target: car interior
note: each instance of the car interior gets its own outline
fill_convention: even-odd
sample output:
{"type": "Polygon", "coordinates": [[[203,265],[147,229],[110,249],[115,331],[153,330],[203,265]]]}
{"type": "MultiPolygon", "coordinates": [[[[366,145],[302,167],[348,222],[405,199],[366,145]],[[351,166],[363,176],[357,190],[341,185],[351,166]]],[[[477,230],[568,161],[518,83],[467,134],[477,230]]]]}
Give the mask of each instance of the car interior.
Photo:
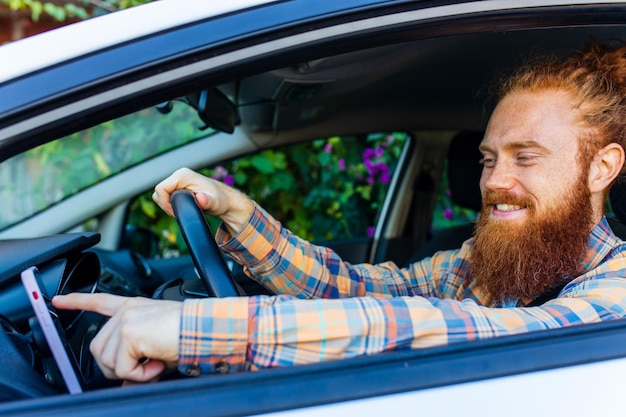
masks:
{"type": "MultiPolygon", "coordinates": [[[[173,103],[183,101],[197,112],[201,130],[213,129],[216,138],[234,143],[245,138],[244,151],[229,150],[192,162],[192,169],[213,166],[227,159],[317,138],[378,132],[406,132],[411,138],[398,162],[373,236],[317,243],[328,245],[350,262],[378,262],[391,260],[404,266],[442,250],[455,248],[472,235],[472,222],[433,233],[432,222],[439,184],[445,173],[454,205],[478,212],[480,208],[479,180],[481,168],[478,148],[494,100],[487,86],[530,56],[543,53],[562,54],[580,47],[592,36],[600,40],[617,38],[624,33],[622,26],[602,25],[573,27],[549,27],[536,30],[479,30],[474,34],[456,36],[448,33],[416,40],[412,34],[394,35],[392,42],[379,38],[305,48],[238,68],[236,80],[225,75],[181,81],[164,86],[159,92],[149,91],[146,96],[104,109],[98,115],[89,114],[39,134],[37,141],[61,137],[149,107],[167,115],[173,103]]],[[[55,203],[56,210],[65,210],[76,204],[73,227],[47,231],[43,236],[30,235],[28,219],[8,228],[5,235],[0,232],[0,255],[11,262],[0,263],[0,346],[15,347],[0,350],[3,375],[20,375],[19,380],[0,378],[0,401],[47,396],[65,392],[60,376],[33,320],[19,281],[20,272],[32,264],[39,265],[42,280],[49,295],[74,291],[100,291],[178,300],[192,297],[265,294],[267,290],[245,277],[241,268],[220,256],[209,230],[189,203],[181,203],[179,222],[191,254],[172,258],[148,258],[136,247],[151,240],[150,231],[128,229],[128,211],[132,201],[170,173],[158,168],[166,154],[145,162],[146,175],[136,176],[110,201],[93,201],[93,194],[69,198],[55,203]],[[99,221],[95,231],[86,231],[83,224],[94,217],[99,221]],[[213,253],[209,261],[196,257],[197,253],[213,253]],[[109,231],[120,239],[107,239],[109,231]],[[25,237],[16,237],[23,229],[25,237]]],[[[94,390],[118,385],[104,378],[88,353],[88,343],[104,322],[102,317],[87,313],[60,313],[56,319],[73,354],[85,388],[94,390]]],[[[619,181],[611,192],[610,224],[619,237],[626,238],[626,181],[619,181]]],[[[114,178],[95,183],[91,192],[99,194],[114,178]]],[[[46,221],[46,212],[33,215],[46,221]]],[[[182,145],[178,155],[198,150],[186,151],[182,145]]]]}

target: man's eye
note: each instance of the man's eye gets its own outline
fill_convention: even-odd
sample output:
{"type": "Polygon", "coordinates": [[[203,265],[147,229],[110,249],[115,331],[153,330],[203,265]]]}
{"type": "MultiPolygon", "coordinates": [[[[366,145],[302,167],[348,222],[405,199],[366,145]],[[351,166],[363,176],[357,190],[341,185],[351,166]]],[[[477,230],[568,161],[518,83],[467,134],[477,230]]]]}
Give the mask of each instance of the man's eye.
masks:
{"type": "Polygon", "coordinates": [[[481,159],[480,159],[479,163],[483,165],[484,167],[491,168],[494,166],[495,166],[495,159],[486,157],[481,159]]]}
{"type": "Polygon", "coordinates": [[[528,163],[533,162],[536,158],[536,156],[534,155],[525,154],[521,154],[517,156],[517,160],[522,163],[528,163]]]}

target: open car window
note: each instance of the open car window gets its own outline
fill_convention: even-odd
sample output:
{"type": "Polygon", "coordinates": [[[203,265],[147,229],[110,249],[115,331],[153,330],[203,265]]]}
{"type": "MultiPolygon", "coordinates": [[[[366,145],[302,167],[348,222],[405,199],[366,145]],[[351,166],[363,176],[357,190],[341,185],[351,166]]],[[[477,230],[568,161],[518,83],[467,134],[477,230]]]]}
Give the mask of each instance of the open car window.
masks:
{"type": "MultiPolygon", "coordinates": [[[[296,234],[305,239],[318,242],[330,242],[339,240],[371,238],[379,220],[379,215],[400,156],[411,137],[405,132],[387,132],[359,135],[322,138],[254,153],[199,170],[202,174],[242,190],[296,234]]],[[[127,227],[138,227],[150,230],[159,236],[159,257],[169,257],[188,252],[175,221],[160,210],[152,200],[152,189],[134,200],[130,207],[127,227]]],[[[208,219],[214,230],[219,224],[219,218],[208,219]]]]}

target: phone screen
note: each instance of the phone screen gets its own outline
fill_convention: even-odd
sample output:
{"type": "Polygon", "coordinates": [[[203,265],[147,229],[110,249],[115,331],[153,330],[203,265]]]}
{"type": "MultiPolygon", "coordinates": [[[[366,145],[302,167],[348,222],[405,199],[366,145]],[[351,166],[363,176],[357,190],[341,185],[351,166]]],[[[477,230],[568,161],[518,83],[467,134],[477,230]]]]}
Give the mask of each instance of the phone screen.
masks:
{"type": "Polygon", "coordinates": [[[40,281],[38,275],[38,271],[36,267],[31,267],[21,272],[21,279],[36,317],[58,369],[64,381],[69,393],[73,394],[82,393],[82,388],[79,379],[70,358],[71,353],[66,350],[67,343],[62,340],[62,335],[60,334],[50,313],[49,308],[45,300],[46,295],[42,290],[43,286],[40,281]]]}

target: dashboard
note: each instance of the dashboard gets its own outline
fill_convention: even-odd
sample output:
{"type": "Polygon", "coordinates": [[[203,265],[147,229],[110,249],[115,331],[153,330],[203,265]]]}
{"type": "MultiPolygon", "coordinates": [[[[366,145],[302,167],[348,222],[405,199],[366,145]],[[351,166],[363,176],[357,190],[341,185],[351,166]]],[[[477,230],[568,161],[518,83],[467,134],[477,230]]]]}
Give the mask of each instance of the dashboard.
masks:
{"type": "Polygon", "coordinates": [[[156,268],[140,256],[128,250],[112,251],[99,250],[93,247],[101,240],[98,233],[68,233],[37,238],[5,240],[0,242],[0,257],[4,260],[0,268],[0,365],[3,370],[0,380],[0,401],[43,396],[64,392],[66,388],[52,356],[19,277],[21,272],[31,266],[37,267],[44,297],[48,304],[53,320],[79,375],[82,384],[87,390],[120,384],[103,377],[89,352],[89,343],[107,319],[92,312],[56,310],[48,303],[54,295],[75,292],[105,292],[129,296],[152,296],[157,288],[165,283],[167,287],[178,288],[169,282],[186,281],[194,276],[191,260],[187,257],[165,260],[155,260],[158,264],[156,268]],[[176,278],[169,281],[164,280],[158,268],[176,278]]]}
{"type": "MultiPolygon", "coordinates": [[[[0,257],[5,260],[0,267],[0,366],[3,370],[0,380],[0,402],[63,393],[66,388],[42,333],[19,277],[22,271],[32,266],[37,267],[44,297],[49,302],[54,295],[76,292],[103,292],[127,296],[137,296],[175,300],[190,298],[206,297],[207,293],[190,256],[162,259],[145,259],[142,255],[127,249],[112,251],[95,248],[100,239],[100,234],[87,232],[62,234],[37,238],[5,240],[0,241],[0,257]],[[15,375],[21,375],[17,384],[15,375]]],[[[119,385],[120,381],[111,381],[104,378],[89,352],[89,343],[108,318],[89,312],[56,310],[49,304],[53,319],[85,389],[96,389],[119,385]]],[[[267,290],[245,276],[241,267],[231,261],[226,261],[240,295],[269,294],[267,290]]]]}

